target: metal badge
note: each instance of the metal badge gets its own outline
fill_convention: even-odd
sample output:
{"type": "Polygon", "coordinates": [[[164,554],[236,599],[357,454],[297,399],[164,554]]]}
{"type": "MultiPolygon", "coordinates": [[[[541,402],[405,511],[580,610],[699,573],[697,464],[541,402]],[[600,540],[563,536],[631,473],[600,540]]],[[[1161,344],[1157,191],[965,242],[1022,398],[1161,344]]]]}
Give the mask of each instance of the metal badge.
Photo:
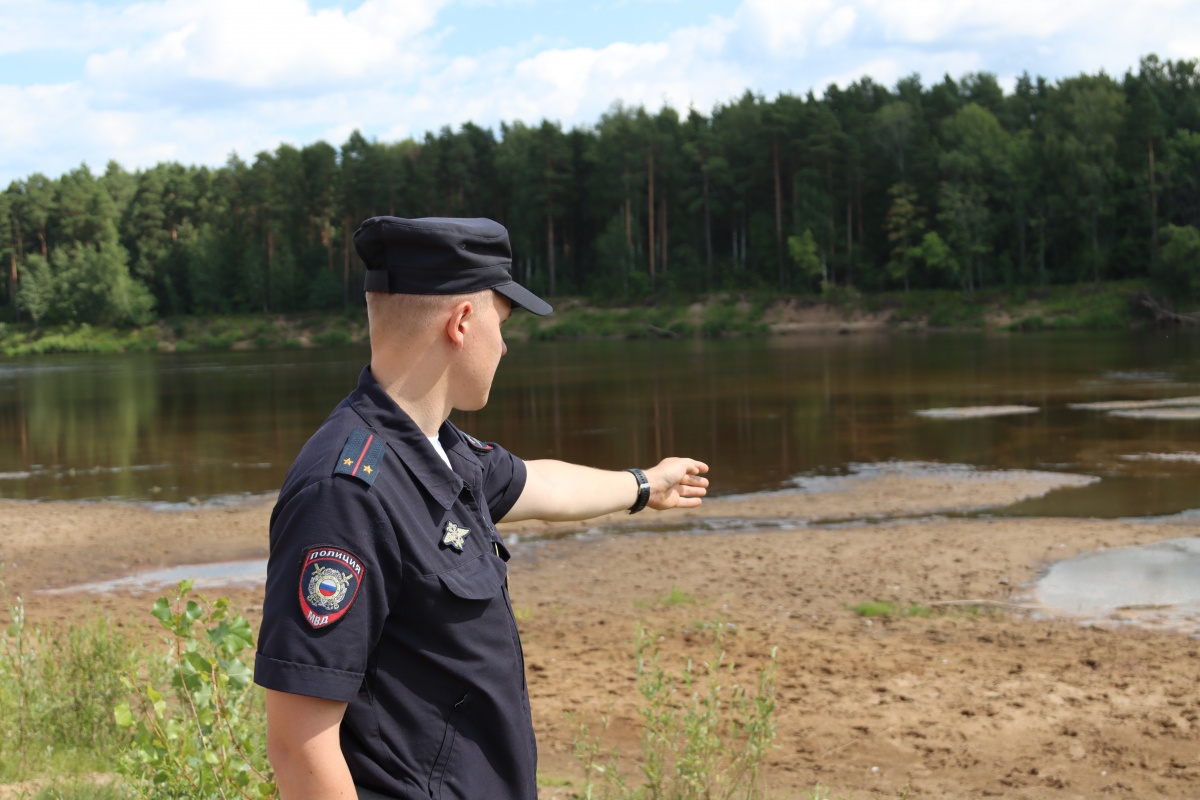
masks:
{"type": "Polygon", "coordinates": [[[442,543],[461,553],[463,550],[466,537],[472,532],[467,528],[463,527],[451,521],[446,523],[442,543]]]}

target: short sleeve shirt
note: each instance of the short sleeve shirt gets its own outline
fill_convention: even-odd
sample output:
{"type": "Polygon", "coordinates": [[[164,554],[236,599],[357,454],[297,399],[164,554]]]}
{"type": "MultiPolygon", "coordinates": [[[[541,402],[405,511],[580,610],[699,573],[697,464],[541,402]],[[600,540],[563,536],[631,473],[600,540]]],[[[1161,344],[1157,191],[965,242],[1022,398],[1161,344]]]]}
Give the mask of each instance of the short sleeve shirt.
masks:
{"type": "Polygon", "coordinates": [[[508,554],[494,526],[512,507],[526,484],[525,463],[498,445],[479,442],[446,421],[438,437],[454,469],[448,468],[423,433],[375,381],[367,367],[359,383],[306,444],[288,473],[271,517],[269,562],[254,680],[266,688],[349,703],[341,728],[342,750],[356,784],[395,798],[534,799],[536,795],[536,753],[521,647],[506,584],[508,554]]]}

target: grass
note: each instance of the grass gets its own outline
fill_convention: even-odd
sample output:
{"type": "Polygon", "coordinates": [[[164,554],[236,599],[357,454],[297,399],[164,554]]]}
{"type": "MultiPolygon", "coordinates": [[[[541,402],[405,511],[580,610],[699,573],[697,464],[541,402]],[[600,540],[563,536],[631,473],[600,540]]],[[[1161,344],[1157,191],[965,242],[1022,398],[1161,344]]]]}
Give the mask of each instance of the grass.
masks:
{"type": "Polygon", "coordinates": [[[38,327],[28,323],[0,323],[0,355],[11,357],[63,353],[82,353],[105,354],[154,350],[173,350],[178,353],[208,350],[293,348],[304,346],[330,347],[362,343],[366,341],[365,312],[355,320],[341,314],[290,316],[235,315],[171,318],[138,328],[128,329],[86,324],[38,327]]]}
{"type": "Polygon", "coordinates": [[[695,604],[697,602],[695,596],[674,584],[666,593],[651,600],[635,600],[633,605],[637,608],[649,608],[655,606],[676,607],[695,604]]]}
{"type": "Polygon", "coordinates": [[[58,630],[44,630],[28,626],[20,597],[8,605],[11,621],[0,642],[0,781],[9,782],[44,776],[74,777],[110,769],[126,736],[116,727],[111,709],[126,694],[120,677],[138,669],[139,663],[146,663],[140,643],[106,619],[73,622],[58,630]]]}
{"type": "MultiPolygon", "coordinates": [[[[837,308],[843,316],[890,310],[892,323],[900,327],[924,326],[950,330],[997,328],[1015,332],[1085,330],[1124,330],[1148,323],[1131,299],[1151,286],[1143,280],[1036,287],[1008,287],[968,293],[951,290],[890,291],[864,294],[853,288],[827,287],[819,297],[808,295],[806,300],[837,308]]],[[[181,352],[251,348],[259,349],[341,346],[366,343],[365,311],[352,306],[343,312],[167,318],[141,328],[127,329],[82,325],[35,327],[29,323],[0,323],[0,355],[8,357],[68,352],[103,354],[157,349],[181,352]]],[[[675,291],[628,307],[591,306],[570,298],[555,299],[556,313],[544,319],[527,313],[515,314],[505,330],[512,340],[551,341],[586,339],[634,339],[696,337],[760,336],[771,332],[767,320],[773,307],[794,302],[798,296],[753,290],[689,298],[675,291]]]]}
{"type": "Polygon", "coordinates": [[[659,603],[666,606],[677,606],[694,604],[696,600],[694,596],[677,586],[673,585],[669,591],[663,596],[659,598],[659,603]]]}
{"type": "Polygon", "coordinates": [[[1041,287],[1015,287],[967,293],[947,290],[915,290],[908,292],[888,292],[866,298],[863,303],[878,308],[891,308],[893,323],[902,325],[923,323],[932,328],[973,328],[996,327],[1015,332],[1028,332],[1052,330],[1116,330],[1133,328],[1140,323],[1131,298],[1148,287],[1144,282],[1087,283],[1041,287]]]}
{"type": "Polygon", "coordinates": [[[573,749],[583,771],[582,786],[576,796],[588,800],[703,800],[716,797],[761,800],[767,797],[760,785],[760,769],[775,736],[775,651],[771,652],[769,663],[751,678],[728,658],[720,633],[726,626],[713,623],[714,636],[709,657],[702,659],[688,654],[679,668],[668,668],[658,652],[654,636],[641,626],[636,635],[637,685],[641,701],[641,749],[635,786],[625,779],[636,772],[628,767],[615,749],[606,749],[581,722],[573,749]]]}
{"type": "Polygon", "coordinates": [[[974,618],[997,611],[993,608],[977,605],[959,605],[944,607],[934,607],[917,603],[899,604],[889,601],[868,601],[846,606],[848,609],[859,616],[867,618],[893,618],[912,617],[921,618],[944,617],[967,617],[974,618]]]}
{"type": "Polygon", "coordinates": [[[30,800],[125,800],[129,795],[119,787],[107,784],[84,780],[76,780],[70,782],[58,783],[40,788],[36,793],[30,796],[30,800]]]}

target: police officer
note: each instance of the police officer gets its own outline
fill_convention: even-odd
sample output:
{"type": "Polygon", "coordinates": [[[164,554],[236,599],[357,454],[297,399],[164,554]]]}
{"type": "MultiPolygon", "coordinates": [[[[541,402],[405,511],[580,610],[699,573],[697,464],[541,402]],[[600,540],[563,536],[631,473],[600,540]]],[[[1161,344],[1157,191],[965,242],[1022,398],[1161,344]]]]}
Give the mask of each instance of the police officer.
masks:
{"type": "Polygon", "coordinates": [[[353,237],[365,266],[371,359],[353,390],[306,443],[287,475],[271,517],[269,565],[254,680],[267,689],[268,752],[283,800],[303,798],[453,798],[465,800],[536,800],[536,752],[520,642],[506,587],[508,552],[494,528],[499,521],[585,519],[623,509],[693,507],[706,492],[705,463],[670,457],[651,469],[608,472],[552,460],[523,461],[497,444],[481,442],[447,421],[451,411],[483,408],[505,346],[500,328],[516,306],[544,316],[552,307],[511,279],[511,253],[506,229],[491,220],[374,218],[366,220],[353,237]]]}

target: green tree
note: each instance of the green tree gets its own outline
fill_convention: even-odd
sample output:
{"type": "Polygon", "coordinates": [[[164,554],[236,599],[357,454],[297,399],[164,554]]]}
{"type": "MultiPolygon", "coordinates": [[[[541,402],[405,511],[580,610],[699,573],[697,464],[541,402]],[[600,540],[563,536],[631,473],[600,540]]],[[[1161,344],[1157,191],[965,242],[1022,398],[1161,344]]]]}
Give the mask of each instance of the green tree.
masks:
{"type": "Polygon", "coordinates": [[[802,235],[798,236],[793,235],[788,238],[788,250],[790,258],[798,273],[810,283],[814,280],[820,278],[823,284],[825,280],[825,266],[820,257],[815,239],[811,230],[806,229],[802,235]]]}
{"type": "Polygon", "coordinates": [[[992,112],[976,103],[968,103],[942,124],[942,135],[947,148],[940,161],[945,177],[939,191],[939,218],[963,270],[964,288],[984,287],[984,259],[992,250],[992,200],[1002,188],[1011,139],[992,112]]]}
{"type": "Polygon", "coordinates": [[[1167,151],[1163,167],[1165,199],[1170,218],[1180,224],[1200,227],[1200,131],[1181,130],[1175,132],[1167,142],[1167,151]]]}
{"type": "Polygon", "coordinates": [[[1156,277],[1160,285],[1175,299],[1185,301],[1194,301],[1200,297],[1200,230],[1192,226],[1180,226],[1168,225],[1163,232],[1165,241],[1160,262],[1156,271],[1156,277]]]}
{"type": "Polygon", "coordinates": [[[909,291],[909,275],[914,262],[912,251],[917,243],[917,237],[925,226],[922,213],[918,206],[918,197],[915,187],[907,183],[897,183],[888,191],[893,199],[887,217],[888,240],[892,247],[887,267],[892,278],[903,281],[905,291],[909,291]]]}
{"type": "Polygon", "coordinates": [[[6,296],[15,320],[18,320],[18,253],[17,240],[18,232],[14,217],[15,196],[10,192],[0,193],[0,264],[6,276],[6,296]]]}
{"type": "Polygon", "coordinates": [[[1102,224],[1114,211],[1113,183],[1118,179],[1117,136],[1126,112],[1125,95],[1106,75],[1095,77],[1080,77],[1061,82],[1050,107],[1050,123],[1046,138],[1049,160],[1058,163],[1063,198],[1071,198],[1065,209],[1078,208],[1083,216],[1075,228],[1086,235],[1090,245],[1090,262],[1093,281],[1098,281],[1103,271],[1104,255],[1101,238],[1102,224]]]}
{"type": "Polygon", "coordinates": [[[79,242],[56,248],[48,260],[37,254],[29,256],[19,301],[35,323],[92,323],[122,325],[146,324],[152,317],[154,302],[146,288],[129,274],[125,252],[114,238],[95,248],[79,242]]]}
{"type": "Polygon", "coordinates": [[[936,232],[930,231],[923,236],[921,243],[910,252],[910,257],[915,263],[919,263],[927,270],[933,273],[946,275],[949,280],[956,280],[960,271],[960,267],[954,256],[952,249],[948,246],[936,232]]]}
{"type": "Polygon", "coordinates": [[[685,208],[689,214],[700,216],[702,221],[705,264],[710,279],[713,266],[713,217],[722,211],[720,188],[728,183],[729,162],[719,151],[711,120],[692,108],[682,130],[682,151],[689,168],[683,194],[685,208]]]}
{"type": "Polygon", "coordinates": [[[894,101],[884,106],[877,111],[874,118],[875,134],[880,144],[894,161],[901,180],[905,178],[906,151],[914,124],[914,113],[911,105],[903,101],[894,101]]]}

